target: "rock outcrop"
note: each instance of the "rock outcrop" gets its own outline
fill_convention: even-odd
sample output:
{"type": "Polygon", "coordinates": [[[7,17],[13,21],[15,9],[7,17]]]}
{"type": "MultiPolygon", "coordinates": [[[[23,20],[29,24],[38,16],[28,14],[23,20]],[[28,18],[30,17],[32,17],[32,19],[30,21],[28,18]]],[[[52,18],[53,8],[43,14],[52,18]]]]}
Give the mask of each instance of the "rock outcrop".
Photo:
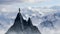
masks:
{"type": "Polygon", "coordinates": [[[7,34],[41,34],[37,27],[35,25],[34,27],[30,18],[29,17],[28,21],[24,20],[19,10],[19,13],[18,13],[13,25],[10,27],[6,33],[7,34]]]}

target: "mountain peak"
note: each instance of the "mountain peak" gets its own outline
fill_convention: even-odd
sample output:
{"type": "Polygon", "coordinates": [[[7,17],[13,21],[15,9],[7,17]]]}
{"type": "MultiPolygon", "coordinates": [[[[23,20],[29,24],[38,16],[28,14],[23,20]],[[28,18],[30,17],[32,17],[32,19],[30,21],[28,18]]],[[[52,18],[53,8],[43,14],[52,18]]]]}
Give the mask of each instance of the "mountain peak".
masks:
{"type": "Polygon", "coordinates": [[[19,14],[21,10],[20,9],[19,7],[19,14]]]}
{"type": "Polygon", "coordinates": [[[19,13],[18,13],[13,25],[10,27],[6,34],[41,34],[36,26],[33,26],[33,25],[30,18],[29,17],[28,21],[24,20],[20,12],[20,7],[19,9],[19,13]]]}
{"type": "Polygon", "coordinates": [[[28,25],[31,26],[32,26],[32,23],[30,17],[28,20],[28,25]]]}

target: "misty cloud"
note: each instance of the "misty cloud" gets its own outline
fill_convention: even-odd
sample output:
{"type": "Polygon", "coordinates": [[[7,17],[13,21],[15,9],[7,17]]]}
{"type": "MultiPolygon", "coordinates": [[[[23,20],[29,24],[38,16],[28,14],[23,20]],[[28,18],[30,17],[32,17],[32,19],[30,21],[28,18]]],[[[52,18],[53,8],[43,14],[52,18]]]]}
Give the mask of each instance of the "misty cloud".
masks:
{"type": "Polygon", "coordinates": [[[51,1],[49,0],[0,0],[0,4],[9,4],[20,3],[39,3],[47,1],[51,1]]]}

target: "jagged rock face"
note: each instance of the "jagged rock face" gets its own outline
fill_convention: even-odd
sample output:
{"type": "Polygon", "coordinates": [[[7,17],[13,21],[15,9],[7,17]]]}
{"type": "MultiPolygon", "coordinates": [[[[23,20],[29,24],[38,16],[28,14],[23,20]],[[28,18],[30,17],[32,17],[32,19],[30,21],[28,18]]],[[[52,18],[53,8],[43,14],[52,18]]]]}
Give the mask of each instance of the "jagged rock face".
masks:
{"type": "Polygon", "coordinates": [[[28,24],[27,23],[28,27],[27,29],[29,32],[29,34],[41,34],[36,26],[33,26],[33,25],[30,18],[29,17],[28,24]]]}
{"type": "Polygon", "coordinates": [[[20,32],[21,30],[22,32],[22,21],[23,23],[22,19],[23,19],[21,14],[19,13],[18,13],[14,23],[7,32],[6,34],[11,34],[9,33],[13,34],[14,33],[15,34],[20,32]]]}
{"type": "Polygon", "coordinates": [[[30,18],[29,17],[28,21],[24,20],[21,14],[19,13],[18,13],[14,23],[7,32],[6,34],[41,34],[36,26],[33,26],[30,18]]]}

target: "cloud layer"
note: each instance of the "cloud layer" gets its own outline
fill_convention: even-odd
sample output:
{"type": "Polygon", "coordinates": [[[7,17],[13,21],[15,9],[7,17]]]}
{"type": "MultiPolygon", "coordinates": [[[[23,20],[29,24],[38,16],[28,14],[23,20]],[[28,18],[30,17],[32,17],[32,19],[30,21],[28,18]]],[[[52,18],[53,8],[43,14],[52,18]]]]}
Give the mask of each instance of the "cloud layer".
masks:
{"type": "MultiPolygon", "coordinates": [[[[48,20],[54,21],[55,19],[57,19],[57,21],[53,23],[57,23],[55,24],[56,25],[56,28],[59,28],[55,30],[50,30],[46,28],[46,29],[41,29],[39,28],[42,34],[47,34],[47,32],[51,34],[60,34],[60,27],[59,27],[60,26],[60,12],[59,11],[56,11],[52,9],[47,9],[47,8],[45,9],[45,8],[33,8],[33,7],[23,8],[21,12],[22,15],[23,15],[23,17],[25,17],[26,20],[28,17],[31,17],[33,24],[36,25],[36,26],[42,22],[42,21],[45,21],[46,19],[44,19],[44,16],[48,16],[48,18],[47,18],[48,20]],[[53,15],[56,13],[56,16],[55,16],[56,18],[52,18],[55,17],[53,15]]],[[[16,12],[12,12],[12,10],[10,9],[10,7],[3,7],[2,10],[5,10],[5,12],[4,11],[3,12],[2,11],[0,12],[0,22],[3,26],[0,26],[1,30],[0,30],[0,34],[2,34],[5,33],[6,29],[8,29],[10,27],[10,25],[12,25],[14,22],[13,22],[17,14],[17,11],[16,12]],[[10,10],[7,10],[11,12],[8,12],[6,11],[6,8],[8,9],[10,9],[10,10]],[[4,15],[2,16],[2,15],[4,15]],[[11,11],[10,10],[11,10],[11,11]],[[4,27],[4,28],[3,28],[4,27]]],[[[39,27],[40,27],[40,26],[39,27]]]]}
{"type": "Polygon", "coordinates": [[[39,3],[47,1],[51,1],[49,0],[0,0],[0,4],[6,4],[17,3],[39,3]]]}

